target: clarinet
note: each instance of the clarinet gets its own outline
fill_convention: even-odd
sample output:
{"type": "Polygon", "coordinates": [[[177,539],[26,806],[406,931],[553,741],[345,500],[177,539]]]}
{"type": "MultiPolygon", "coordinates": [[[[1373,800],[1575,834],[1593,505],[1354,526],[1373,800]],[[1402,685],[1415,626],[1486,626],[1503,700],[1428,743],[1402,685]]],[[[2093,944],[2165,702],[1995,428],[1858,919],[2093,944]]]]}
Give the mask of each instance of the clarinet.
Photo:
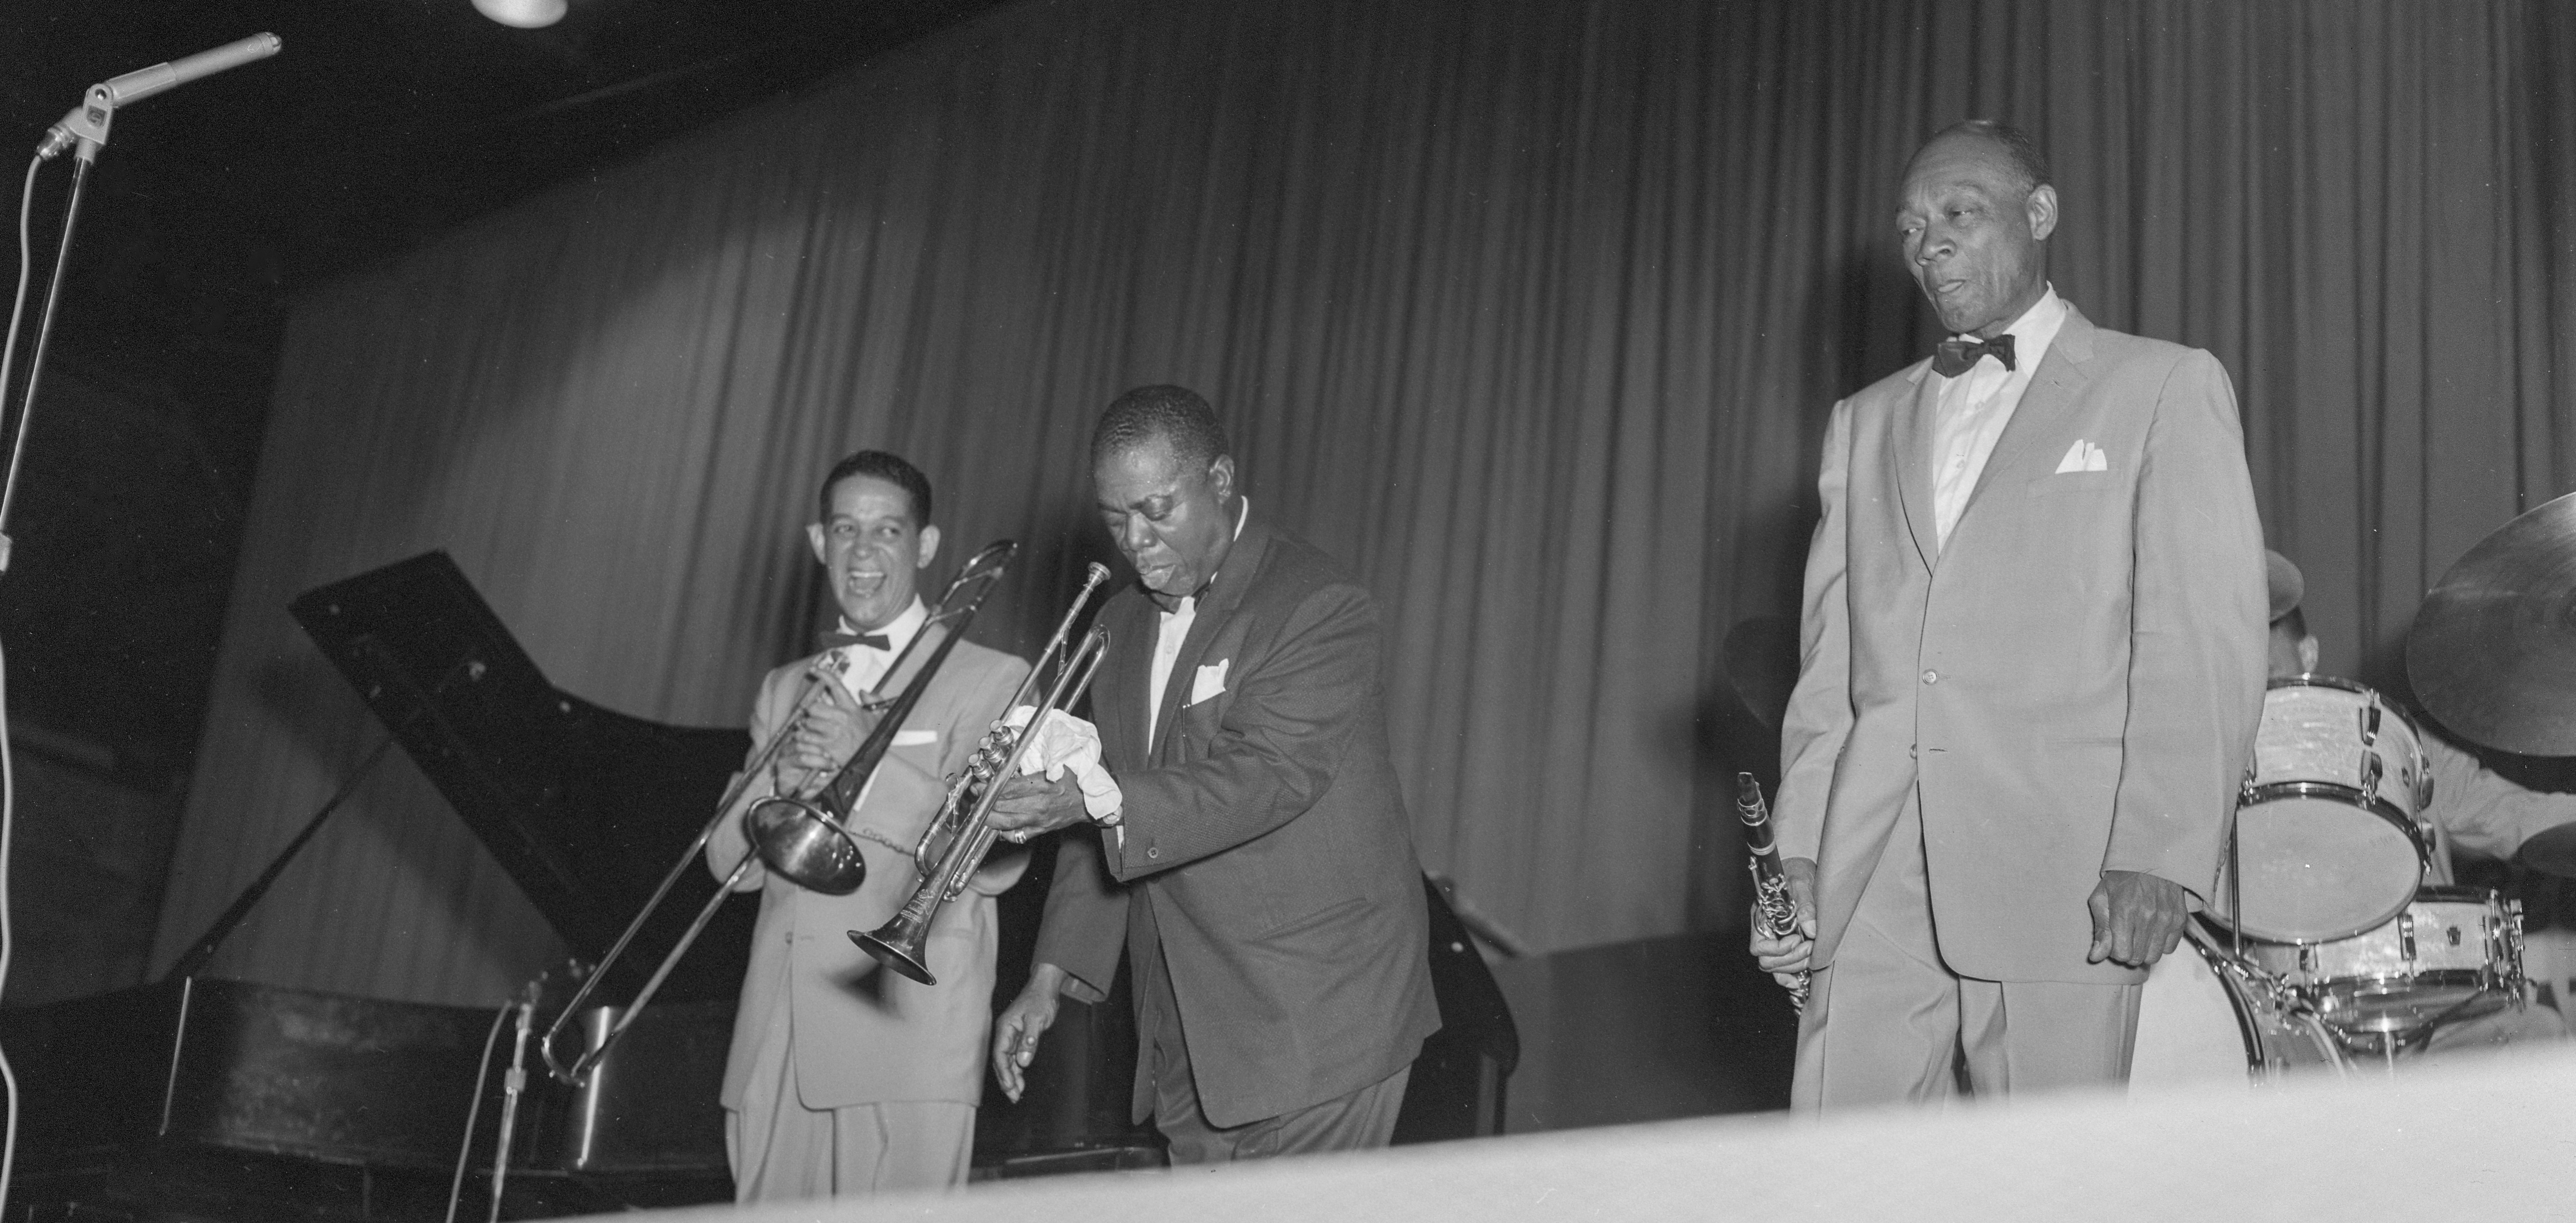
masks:
{"type": "MultiPolygon", "coordinates": [[[[1794,929],[1796,916],[1770,826],[1770,813],[1758,782],[1749,772],[1739,772],[1737,811],[1744,828],[1758,929],[1765,937],[1783,937],[1794,929]]],[[[1809,991],[1809,972],[1801,969],[1788,987],[1793,1009],[1802,1010],[1809,991]]]]}

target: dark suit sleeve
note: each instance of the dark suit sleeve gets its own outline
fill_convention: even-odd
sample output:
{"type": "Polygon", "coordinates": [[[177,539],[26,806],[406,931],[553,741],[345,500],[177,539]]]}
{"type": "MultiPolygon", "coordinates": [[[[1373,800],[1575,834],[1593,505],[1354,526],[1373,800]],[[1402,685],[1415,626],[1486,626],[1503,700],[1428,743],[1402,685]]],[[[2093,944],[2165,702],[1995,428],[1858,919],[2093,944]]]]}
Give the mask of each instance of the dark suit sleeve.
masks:
{"type": "Polygon", "coordinates": [[[1101,849],[1102,834],[1087,826],[1078,826],[1061,833],[1057,859],[1033,959],[1034,963],[1051,963],[1071,974],[1073,981],[1064,992],[1084,1002],[1099,1002],[1107,996],[1124,946],[1129,898],[1125,890],[1109,879],[1103,867],[1101,849]]]}
{"type": "Polygon", "coordinates": [[[2225,372],[2212,355],[2194,349],[2174,365],[2155,407],[2136,493],[2128,703],[2122,766],[2105,869],[2154,873],[2208,899],[2263,698],[2267,601],[2261,529],[2244,456],[2237,406],[2225,372]]]}
{"type": "Polygon", "coordinates": [[[1122,881],[1178,867],[1248,842],[1300,816],[1331,786],[1362,717],[1378,697],[1379,635],[1373,606],[1364,589],[1339,583],[1319,588],[1296,605],[1267,654],[1229,680],[1235,689],[1207,754],[1186,763],[1117,776],[1123,795],[1124,838],[1103,837],[1112,873],[1122,881]]]}

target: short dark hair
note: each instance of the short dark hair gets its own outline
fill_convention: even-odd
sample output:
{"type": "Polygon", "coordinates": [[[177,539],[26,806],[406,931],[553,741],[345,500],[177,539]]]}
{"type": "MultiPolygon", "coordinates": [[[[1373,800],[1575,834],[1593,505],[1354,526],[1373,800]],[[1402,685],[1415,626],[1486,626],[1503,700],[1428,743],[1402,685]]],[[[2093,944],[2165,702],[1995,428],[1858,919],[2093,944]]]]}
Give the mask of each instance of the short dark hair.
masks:
{"type": "Polygon", "coordinates": [[[860,450],[842,459],[830,471],[821,485],[819,521],[828,521],[832,514],[833,493],[838,484],[851,477],[864,475],[885,480],[903,489],[911,502],[913,525],[917,530],[930,524],[932,508],[932,488],[926,476],[906,460],[892,453],[875,450],[860,450]]]}
{"type": "Polygon", "coordinates": [[[2036,139],[2024,129],[1993,119],[1969,119],[1936,133],[1935,140],[1955,134],[1974,135],[1994,142],[2003,149],[2017,176],[2023,180],[2022,189],[2025,194],[2052,181],[2045,158],[2036,139]]]}
{"type": "Polygon", "coordinates": [[[1175,385],[1147,385],[1129,390],[1112,402],[1102,413],[1092,438],[1091,453],[1095,466],[1108,455],[1126,450],[1158,436],[1167,440],[1180,460],[1193,467],[1203,467],[1230,453],[1229,439],[1208,402],[1194,391],[1175,385]]]}
{"type": "Polygon", "coordinates": [[[2294,606],[2272,621],[2270,626],[2273,631],[2286,631],[2296,639],[2305,639],[2309,634],[2302,607],[2294,606]]]}

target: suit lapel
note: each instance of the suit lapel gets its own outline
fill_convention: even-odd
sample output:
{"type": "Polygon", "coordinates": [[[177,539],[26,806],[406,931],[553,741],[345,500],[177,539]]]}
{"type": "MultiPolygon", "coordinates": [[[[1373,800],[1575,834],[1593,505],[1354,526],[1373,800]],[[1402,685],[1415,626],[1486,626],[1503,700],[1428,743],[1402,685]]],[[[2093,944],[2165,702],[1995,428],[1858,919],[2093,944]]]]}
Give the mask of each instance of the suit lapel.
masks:
{"type": "Polygon", "coordinates": [[[1900,405],[1891,428],[1891,460],[1894,465],[1902,510],[1919,556],[1927,570],[1938,564],[1939,544],[1932,502],[1932,478],[1927,427],[1937,407],[1937,394],[1928,361],[1918,366],[1912,375],[1915,387],[1912,397],[1900,405]]]}
{"type": "Polygon", "coordinates": [[[2048,433],[2062,414],[2069,409],[2091,378],[2088,368],[2094,350],[2093,325],[2068,303],[2064,320],[1996,444],[1961,514],[1962,519],[1995,481],[2040,436],[2048,433]]]}
{"type": "Polygon", "coordinates": [[[1266,553],[1271,534],[1261,522],[1246,522],[1195,613],[1191,628],[1172,666],[1155,725],[1150,763],[1161,766],[1175,728],[1195,686],[1196,671],[1214,636],[1240,605],[1266,553]]]}

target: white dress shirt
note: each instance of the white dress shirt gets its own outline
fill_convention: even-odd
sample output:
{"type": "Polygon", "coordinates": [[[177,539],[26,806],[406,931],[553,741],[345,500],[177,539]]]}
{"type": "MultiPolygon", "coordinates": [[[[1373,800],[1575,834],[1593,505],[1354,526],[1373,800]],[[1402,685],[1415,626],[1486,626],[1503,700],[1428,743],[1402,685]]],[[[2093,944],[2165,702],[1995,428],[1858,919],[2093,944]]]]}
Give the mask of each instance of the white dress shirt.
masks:
{"type": "Polygon", "coordinates": [[[1993,356],[1983,354],[1969,371],[1953,379],[1932,372],[1937,398],[1931,438],[1936,545],[1944,548],[2000,437],[2065,318],[2067,308],[2051,287],[2005,331],[2015,338],[2015,368],[2007,372],[1993,356]]]}
{"type": "MultiPolygon", "coordinates": [[[[1158,632],[1155,652],[1152,661],[1148,714],[1148,746],[1154,741],[1160,708],[1174,666],[1195,618],[1195,596],[1185,596],[1180,600],[1177,611],[1158,611],[1158,632]]],[[[1239,498],[1241,508],[1232,536],[1238,540],[1249,515],[1249,499],[1239,498]]]]}
{"type": "MultiPolygon", "coordinates": [[[[845,687],[853,699],[864,703],[870,690],[880,681],[893,661],[926,623],[928,611],[917,594],[910,605],[884,628],[877,630],[888,639],[888,648],[883,650],[855,643],[836,647],[834,652],[847,662],[845,687]]],[[[838,621],[838,632],[856,636],[860,632],[844,617],[838,621]]]]}

